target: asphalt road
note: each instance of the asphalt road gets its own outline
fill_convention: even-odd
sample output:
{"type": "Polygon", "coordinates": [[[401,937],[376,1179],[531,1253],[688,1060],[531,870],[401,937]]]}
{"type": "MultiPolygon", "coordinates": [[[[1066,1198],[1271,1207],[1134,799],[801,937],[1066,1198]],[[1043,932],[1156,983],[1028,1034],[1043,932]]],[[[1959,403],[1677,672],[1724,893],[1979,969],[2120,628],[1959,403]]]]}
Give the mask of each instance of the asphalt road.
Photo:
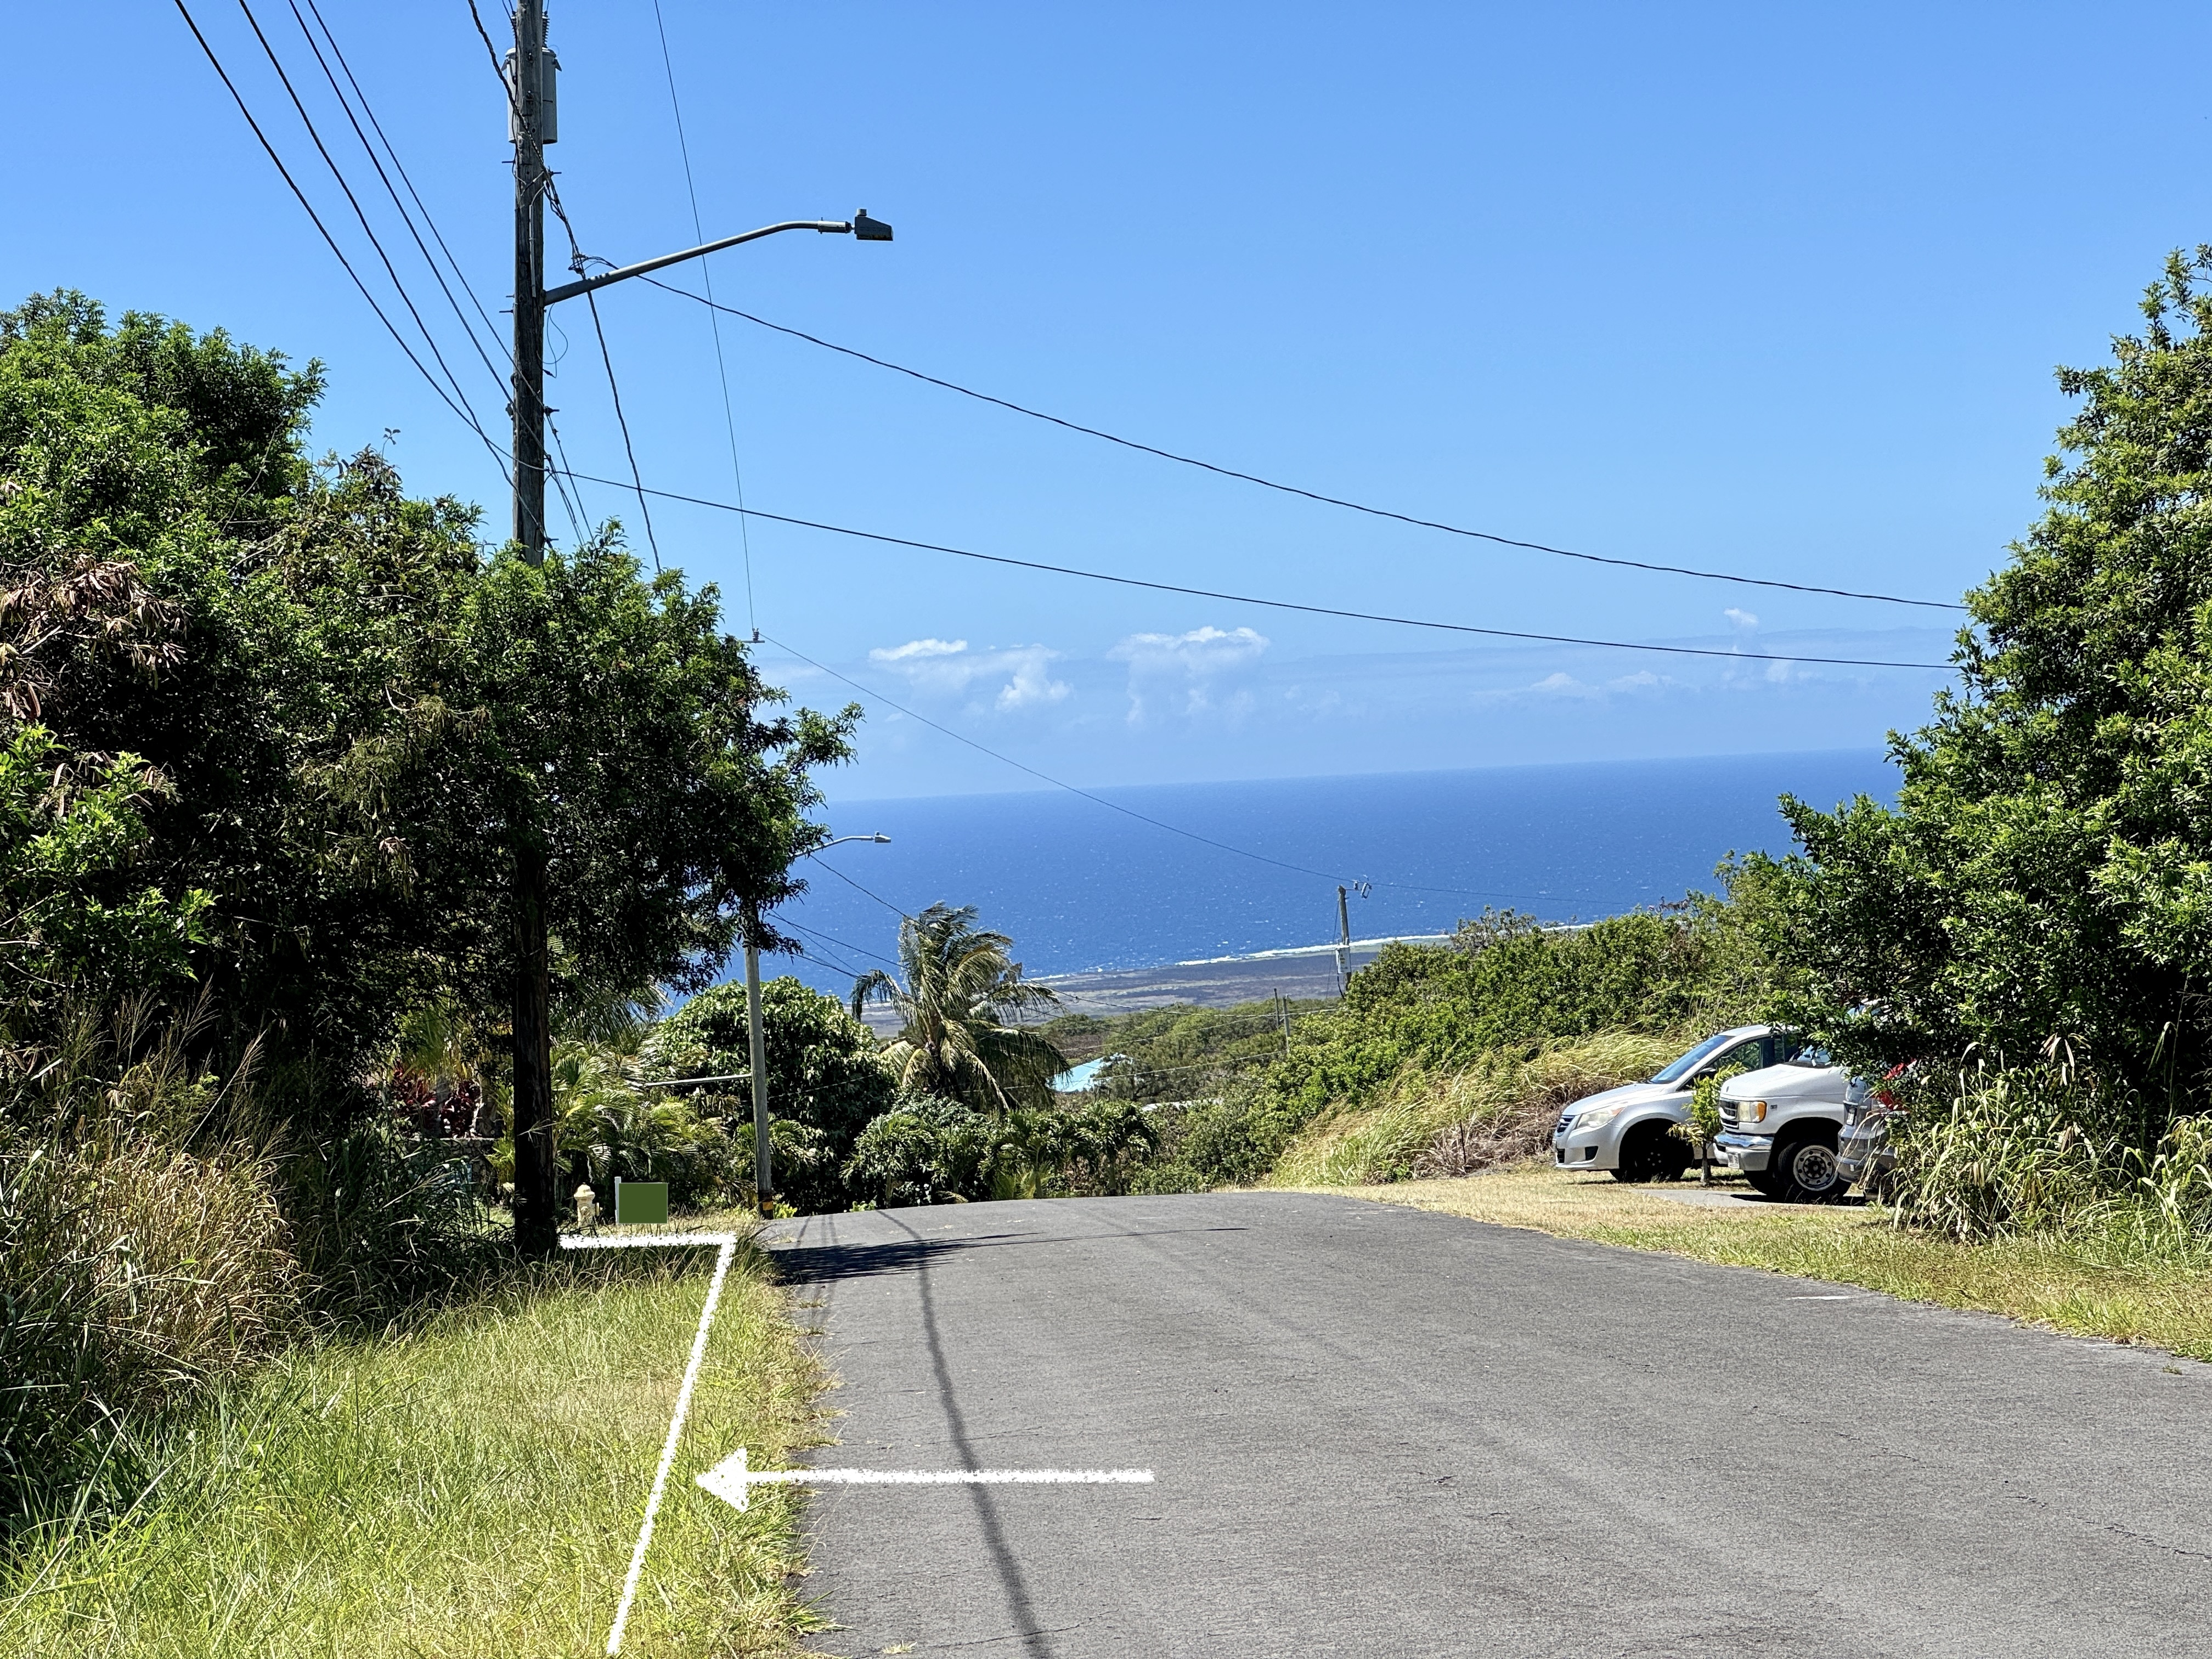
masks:
{"type": "Polygon", "coordinates": [[[820,1464],[890,1468],[1150,1467],[1152,1486],[822,1487],[811,1503],[815,1593],[840,1628],[813,1639],[830,1655],[1200,1656],[2212,1655],[2212,1368],[1779,1277],[1552,1238],[1390,1206],[1291,1194],[969,1205],[805,1219],[777,1229],[781,1256],[822,1327],[844,1415],[820,1464]]]}

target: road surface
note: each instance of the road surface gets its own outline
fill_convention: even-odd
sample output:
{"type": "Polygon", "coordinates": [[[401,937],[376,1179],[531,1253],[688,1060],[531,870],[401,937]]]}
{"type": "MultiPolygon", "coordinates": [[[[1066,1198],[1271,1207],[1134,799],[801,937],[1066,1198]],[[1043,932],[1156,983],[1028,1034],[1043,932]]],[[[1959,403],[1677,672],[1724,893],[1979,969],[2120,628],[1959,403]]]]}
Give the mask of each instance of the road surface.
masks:
{"type": "Polygon", "coordinates": [[[828,1487],[811,1500],[814,1594],[840,1627],[812,1639],[817,1651],[1168,1659],[1172,1656],[1962,1656],[2212,1655],[2212,1367],[1771,1275],[1553,1238],[1387,1205],[1289,1194],[965,1205],[809,1218],[770,1234],[842,1382],[830,1464],[888,1468],[1146,1467],[1152,1486],[828,1487]]]}

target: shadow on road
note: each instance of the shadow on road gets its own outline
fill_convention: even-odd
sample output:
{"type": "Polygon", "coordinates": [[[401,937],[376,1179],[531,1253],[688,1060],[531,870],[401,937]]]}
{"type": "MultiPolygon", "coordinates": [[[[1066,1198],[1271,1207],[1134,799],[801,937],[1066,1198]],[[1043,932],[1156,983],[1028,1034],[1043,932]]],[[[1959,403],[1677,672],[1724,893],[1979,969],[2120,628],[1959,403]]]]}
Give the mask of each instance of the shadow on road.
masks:
{"type": "Polygon", "coordinates": [[[810,1245],[798,1244],[771,1246],[768,1252],[784,1277],[792,1282],[820,1283],[919,1273],[931,1251],[948,1255],[976,1249],[1015,1247],[1054,1247],[1083,1243],[1099,1237],[1135,1237],[1174,1233],[1243,1231],[1245,1228],[1224,1226],[1196,1229],[1155,1229],[1068,1237],[1048,1237],[1023,1233],[980,1235],[972,1237],[927,1239],[915,1237],[887,1243],[810,1245]]]}

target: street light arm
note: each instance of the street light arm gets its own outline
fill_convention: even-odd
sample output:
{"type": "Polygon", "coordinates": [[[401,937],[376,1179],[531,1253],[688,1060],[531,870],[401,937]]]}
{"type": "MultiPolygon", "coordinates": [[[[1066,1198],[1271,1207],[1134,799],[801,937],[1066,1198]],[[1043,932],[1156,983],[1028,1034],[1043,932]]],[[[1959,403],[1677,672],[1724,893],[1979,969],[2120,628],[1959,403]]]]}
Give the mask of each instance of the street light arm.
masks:
{"type": "Polygon", "coordinates": [[[544,290],[541,299],[547,305],[578,296],[625,279],[639,276],[786,231],[811,230],[824,234],[858,234],[861,240],[890,240],[889,227],[870,218],[863,210],[854,221],[801,221],[784,222],[725,238],[695,247],[583,278],[544,290]]]}

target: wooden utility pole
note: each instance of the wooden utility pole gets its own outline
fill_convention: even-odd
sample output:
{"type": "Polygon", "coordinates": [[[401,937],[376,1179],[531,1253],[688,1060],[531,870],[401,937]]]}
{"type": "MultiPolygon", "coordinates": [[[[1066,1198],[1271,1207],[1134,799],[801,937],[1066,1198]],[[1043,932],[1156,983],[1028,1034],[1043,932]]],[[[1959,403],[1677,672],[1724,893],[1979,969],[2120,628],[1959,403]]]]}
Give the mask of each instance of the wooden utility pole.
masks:
{"type": "MultiPolygon", "coordinates": [[[[520,0],[515,15],[516,40],[509,62],[510,127],[514,146],[514,234],[513,427],[513,538],[528,564],[540,566],[544,556],[545,419],[543,399],[544,157],[552,77],[543,0],[520,0]]],[[[536,821],[534,805],[518,791],[507,825],[514,885],[514,981],[511,989],[512,1103],[517,1245],[526,1255],[550,1255],[557,1248],[558,1215],[550,1052],[548,856],[542,824],[536,821]]]]}

